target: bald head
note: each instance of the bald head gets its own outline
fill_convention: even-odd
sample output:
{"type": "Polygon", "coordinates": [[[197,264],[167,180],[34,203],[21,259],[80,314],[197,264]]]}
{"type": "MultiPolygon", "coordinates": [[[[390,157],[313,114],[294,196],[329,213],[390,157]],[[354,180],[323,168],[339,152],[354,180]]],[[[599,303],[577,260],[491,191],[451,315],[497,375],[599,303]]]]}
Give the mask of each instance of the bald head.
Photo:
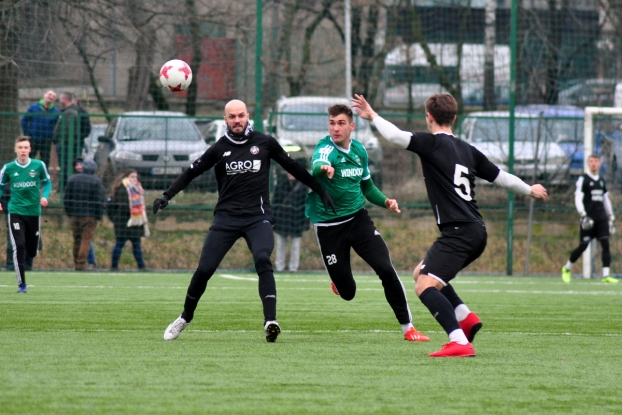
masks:
{"type": "Polygon", "coordinates": [[[225,111],[224,118],[229,128],[232,132],[236,134],[240,134],[244,132],[247,124],[249,120],[249,114],[246,105],[243,101],[239,100],[230,100],[225,106],[225,111]]]}
{"type": "Polygon", "coordinates": [[[44,107],[47,108],[48,106],[56,101],[56,94],[54,91],[50,90],[46,92],[43,97],[44,107]]]}

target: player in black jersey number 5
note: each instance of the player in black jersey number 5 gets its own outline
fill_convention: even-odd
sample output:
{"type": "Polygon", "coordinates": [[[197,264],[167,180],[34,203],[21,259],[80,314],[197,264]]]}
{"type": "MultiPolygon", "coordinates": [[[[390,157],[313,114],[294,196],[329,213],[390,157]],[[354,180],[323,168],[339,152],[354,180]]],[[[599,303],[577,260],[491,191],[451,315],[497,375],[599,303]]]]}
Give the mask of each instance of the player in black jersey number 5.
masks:
{"type": "Polygon", "coordinates": [[[440,350],[429,355],[433,357],[466,357],[476,355],[471,343],[475,334],[482,326],[480,319],[472,313],[458,296],[450,283],[457,273],[479,257],[485,249],[487,238],[486,229],[475,200],[475,178],[479,177],[514,192],[545,200],[548,200],[546,189],[538,184],[529,186],[517,177],[501,170],[474,147],[456,138],[452,133],[451,126],[456,121],[457,105],[455,100],[450,94],[438,94],[430,97],[425,104],[427,124],[430,133],[412,133],[399,130],[396,126],[378,116],[362,96],[356,95],[352,105],[362,118],[370,119],[384,138],[420,156],[427,193],[441,234],[428,251],[423,261],[415,268],[416,294],[446,332],[450,341],[440,350]]]}
{"type": "Polygon", "coordinates": [[[274,342],[281,331],[276,319],[276,286],[270,257],[274,247],[273,222],[269,198],[270,160],[276,161],[288,172],[319,195],[326,209],[331,208],[334,212],[334,205],[329,195],[304,167],[290,158],[274,137],[254,131],[249,122],[249,116],[245,103],[238,100],[232,100],[225,107],[225,120],[228,126],[225,134],[172,183],[168,190],[152,204],[154,215],[160,209],[166,207],[169,201],[199,175],[214,167],[219,196],[214,212],[214,219],[206,237],[198,265],[189,285],[182,314],[168,326],[164,333],[164,340],[174,340],[192,320],[199,300],[205,291],[209,280],[228,251],[239,238],[244,238],[253,256],[256,271],[259,277],[259,294],[263,305],[265,334],[267,342],[274,342]]]}

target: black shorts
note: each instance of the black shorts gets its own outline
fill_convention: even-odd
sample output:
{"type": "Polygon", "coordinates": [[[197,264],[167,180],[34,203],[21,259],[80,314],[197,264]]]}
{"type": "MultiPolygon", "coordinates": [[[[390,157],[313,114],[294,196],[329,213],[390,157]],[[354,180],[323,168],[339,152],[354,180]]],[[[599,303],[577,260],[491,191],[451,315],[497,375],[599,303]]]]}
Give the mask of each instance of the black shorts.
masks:
{"type": "Polygon", "coordinates": [[[420,270],[420,274],[428,275],[440,281],[445,285],[456,276],[458,272],[466,267],[480,256],[484,251],[487,241],[487,233],[484,223],[470,222],[463,222],[461,223],[452,223],[441,226],[441,236],[436,240],[428,251],[426,255],[420,270]]]}
{"type": "Polygon", "coordinates": [[[609,228],[609,223],[607,219],[602,220],[595,220],[592,228],[587,230],[580,228],[580,242],[588,242],[592,239],[606,239],[610,237],[609,228]]]}

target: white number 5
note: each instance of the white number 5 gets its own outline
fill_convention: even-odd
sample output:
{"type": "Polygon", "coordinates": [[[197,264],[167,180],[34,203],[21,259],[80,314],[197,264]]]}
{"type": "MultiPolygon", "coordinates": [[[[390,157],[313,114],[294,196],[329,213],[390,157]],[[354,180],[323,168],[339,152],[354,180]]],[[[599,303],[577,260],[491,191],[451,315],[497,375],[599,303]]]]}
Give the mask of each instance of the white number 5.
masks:
{"type": "Polygon", "coordinates": [[[463,174],[468,174],[468,168],[462,165],[456,164],[455,168],[454,177],[455,190],[458,195],[462,198],[467,201],[471,201],[472,199],[470,185],[469,181],[467,177],[463,176],[463,174]],[[461,187],[464,186],[464,189],[461,187]]]}

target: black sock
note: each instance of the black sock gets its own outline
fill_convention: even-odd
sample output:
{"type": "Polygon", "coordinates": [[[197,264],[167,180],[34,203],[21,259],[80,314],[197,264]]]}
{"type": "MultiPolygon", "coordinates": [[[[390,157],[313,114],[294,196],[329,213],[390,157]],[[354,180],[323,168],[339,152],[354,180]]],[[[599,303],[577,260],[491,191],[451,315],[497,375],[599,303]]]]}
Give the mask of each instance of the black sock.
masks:
{"type": "Polygon", "coordinates": [[[181,316],[188,324],[192,320],[200,298],[192,297],[187,293],[184,305],[184,309],[181,316]]]}
{"type": "Polygon", "coordinates": [[[262,302],[265,321],[271,321],[276,320],[276,287],[273,271],[265,271],[258,274],[259,278],[259,294],[262,302]]]}
{"type": "Polygon", "coordinates": [[[450,303],[454,309],[458,306],[465,303],[459,298],[452,285],[448,284],[443,288],[440,291],[450,303]]]}
{"type": "Polygon", "coordinates": [[[447,298],[435,287],[429,287],[421,293],[419,299],[428,309],[432,315],[443,328],[448,335],[455,330],[460,329],[460,327],[451,304],[447,298]]]}

